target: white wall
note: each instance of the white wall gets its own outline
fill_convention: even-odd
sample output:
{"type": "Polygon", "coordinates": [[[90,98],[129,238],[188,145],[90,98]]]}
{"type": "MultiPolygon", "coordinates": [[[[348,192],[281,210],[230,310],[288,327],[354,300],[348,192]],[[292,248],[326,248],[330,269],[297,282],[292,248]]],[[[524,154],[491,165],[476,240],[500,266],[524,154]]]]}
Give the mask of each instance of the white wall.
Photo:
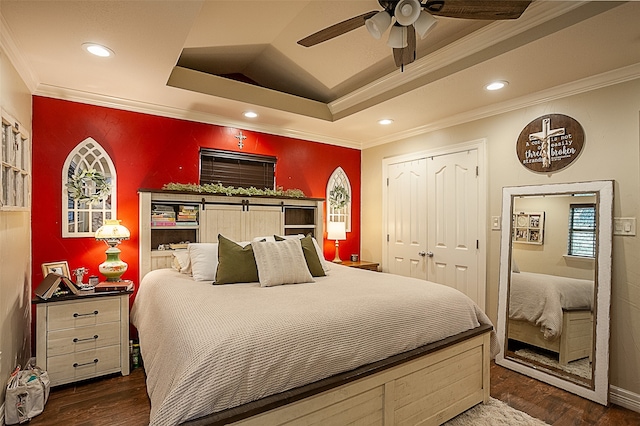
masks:
{"type": "MultiPolygon", "coordinates": [[[[27,211],[0,211],[0,349],[1,353],[0,368],[0,383],[4,384],[16,364],[24,365],[31,355],[31,335],[30,331],[31,319],[30,302],[31,298],[30,255],[31,229],[31,214],[27,211]]],[[[0,108],[20,122],[31,135],[31,94],[0,46],[0,108]]],[[[5,385],[0,387],[0,407],[4,403],[5,385]]],[[[4,413],[0,413],[1,418],[4,413]]]]}
{"type": "MultiPolygon", "coordinates": [[[[507,186],[614,179],[615,183],[614,217],[637,217],[640,198],[640,148],[639,128],[640,110],[640,79],[557,100],[546,102],[488,118],[459,125],[364,150],[362,156],[362,259],[382,262],[382,158],[395,156],[483,138],[487,139],[488,207],[487,217],[501,215],[501,188],[507,186]],[[533,119],[549,113],[559,113],[571,116],[583,125],[586,137],[583,153],[567,168],[550,175],[533,173],[518,163],[515,146],[519,133],[533,119]]],[[[611,384],[640,396],[640,258],[640,240],[636,237],[615,236],[613,243],[613,270],[611,316],[611,384]]],[[[500,232],[491,230],[487,223],[487,313],[496,323],[499,273],[500,232]]]]}

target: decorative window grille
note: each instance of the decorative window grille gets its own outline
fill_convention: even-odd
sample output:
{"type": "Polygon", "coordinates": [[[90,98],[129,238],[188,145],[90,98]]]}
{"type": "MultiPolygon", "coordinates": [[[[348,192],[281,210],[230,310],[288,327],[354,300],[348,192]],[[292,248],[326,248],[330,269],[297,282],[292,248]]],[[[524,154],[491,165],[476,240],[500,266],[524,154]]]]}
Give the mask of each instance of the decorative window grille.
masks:
{"type": "Polygon", "coordinates": [[[351,217],[352,195],[350,182],[346,174],[342,168],[338,167],[333,172],[328,181],[326,192],[328,202],[326,203],[327,209],[327,222],[344,222],[347,233],[351,231],[351,217]],[[335,206],[332,202],[332,195],[337,193],[346,193],[348,200],[343,206],[335,206]]]}
{"type": "MultiPolygon", "coordinates": [[[[113,162],[101,145],[92,138],[87,138],[76,146],[66,159],[62,171],[62,237],[93,237],[97,229],[108,219],[116,219],[116,196],[117,192],[116,179],[116,172],[113,162]],[[102,175],[110,186],[110,193],[105,198],[91,202],[80,199],[75,199],[68,187],[73,177],[89,170],[94,170],[102,175]]],[[[82,183],[81,189],[86,196],[93,196],[96,192],[95,182],[90,181],[82,183]]]]}
{"type": "Polygon", "coordinates": [[[201,163],[200,172],[200,184],[220,184],[224,186],[230,186],[242,188],[246,188],[253,187],[259,189],[275,189],[275,171],[277,159],[275,157],[204,148],[200,149],[200,159],[201,163]]]}
{"type": "Polygon", "coordinates": [[[20,211],[29,210],[31,195],[31,141],[29,136],[17,121],[2,111],[2,145],[0,155],[1,162],[0,183],[2,190],[0,205],[1,210],[16,210],[20,211]]]}
{"type": "Polygon", "coordinates": [[[574,256],[586,257],[591,258],[595,258],[596,250],[596,208],[595,204],[570,204],[570,210],[568,240],[568,254],[574,256]]]}

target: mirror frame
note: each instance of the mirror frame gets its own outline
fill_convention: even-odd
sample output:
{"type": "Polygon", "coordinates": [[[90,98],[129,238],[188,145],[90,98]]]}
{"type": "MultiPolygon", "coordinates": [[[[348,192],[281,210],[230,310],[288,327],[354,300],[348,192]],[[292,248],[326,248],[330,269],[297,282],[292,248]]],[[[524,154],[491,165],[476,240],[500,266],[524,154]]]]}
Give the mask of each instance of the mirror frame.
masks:
{"type": "Polygon", "coordinates": [[[496,358],[497,364],[576,394],[604,405],[608,405],[609,395],[609,365],[610,313],[612,261],[613,211],[614,182],[610,180],[559,184],[549,184],[513,187],[503,187],[501,232],[498,319],[497,332],[500,344],[500,351],[496,358]],[[598,203],[597,214],[597,242],[595,325],[595,346],[593,366],[593,383],[590,388],[563,379],[559,376],[542,371],[505,357],[508,308],[508,291],[510,280],[512,238],[511,234],[513,202],[514,197],[530,195],[546,195],[579,193],[594,192],[598,203]]]}

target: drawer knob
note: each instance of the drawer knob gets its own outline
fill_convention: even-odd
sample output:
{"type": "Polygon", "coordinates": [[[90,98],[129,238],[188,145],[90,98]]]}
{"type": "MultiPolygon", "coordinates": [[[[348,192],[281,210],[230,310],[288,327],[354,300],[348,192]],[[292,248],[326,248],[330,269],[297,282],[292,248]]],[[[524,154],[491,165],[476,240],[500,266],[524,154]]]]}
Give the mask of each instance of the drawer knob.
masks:
{"type": "Polygon", "coordinates": [[[83,314],[78,313],[74,313],[73,316],[75,318],[83,316],[94,316],[99,314],[98,310],[96,310],[91,313],[81,313],[83,314]]]}
{"type": "Polygon", "coordinates": [[[84,366],[91,365],[98,363],[99,360],[98,359],[94,359],[92,362],[84,363],[78,364],[80,363],[75,363],[74,362],[73,367],[76,368],[84,366]]]}
{"type": "Polygon", "coordinates": [[[74,338],[73,341],[75,343],[85,341],[97,340],[99,336],[97,335],[92,336],[94,337],[84,338],[85,339],[74,338]]]}

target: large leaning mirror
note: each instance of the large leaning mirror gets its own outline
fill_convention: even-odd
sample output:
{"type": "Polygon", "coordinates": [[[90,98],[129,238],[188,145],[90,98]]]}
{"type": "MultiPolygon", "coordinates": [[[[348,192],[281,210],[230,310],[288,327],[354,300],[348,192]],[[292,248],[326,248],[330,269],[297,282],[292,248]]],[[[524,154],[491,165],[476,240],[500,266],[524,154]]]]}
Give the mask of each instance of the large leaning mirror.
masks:
{"type": "Polygon", "coordinates": [[[613,181],[594,181],[589,182],[512,187],[503,187],[502,210],[498,334],[502,350],[495,359],[498,364],[605,405],[608,401],[609,355],[609,330],[611,274],[613,194],[613,181]]]}

